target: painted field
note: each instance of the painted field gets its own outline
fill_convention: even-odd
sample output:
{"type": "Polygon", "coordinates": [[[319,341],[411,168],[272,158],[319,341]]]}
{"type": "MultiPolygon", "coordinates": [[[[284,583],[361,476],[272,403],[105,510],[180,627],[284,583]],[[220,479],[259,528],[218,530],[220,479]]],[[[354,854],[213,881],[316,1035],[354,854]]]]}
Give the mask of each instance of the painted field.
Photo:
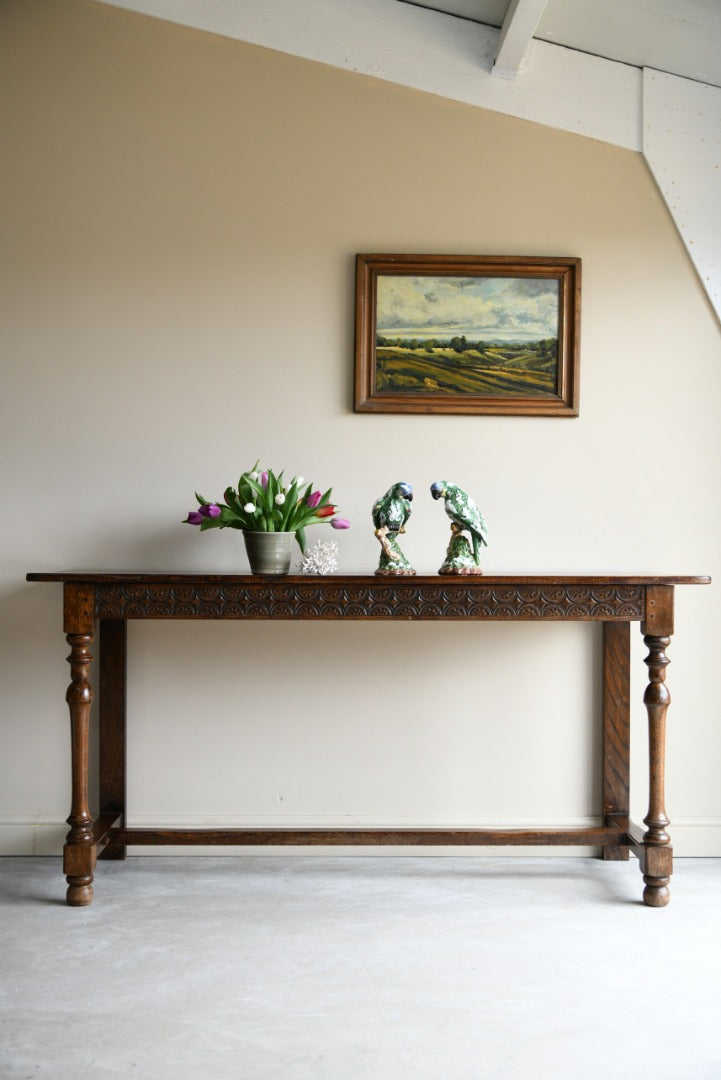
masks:
{"type": "Polygon", "coordinates": [[[482,352],[472,349],[461,351],[444,347],[432,348],[382,345],[376,348],[376,389],[385,393],[465,394],[483,396],[543,396],[556,394],[556,356],[549,357],[532,344],[522,348],[486,347],[482,352]]]}

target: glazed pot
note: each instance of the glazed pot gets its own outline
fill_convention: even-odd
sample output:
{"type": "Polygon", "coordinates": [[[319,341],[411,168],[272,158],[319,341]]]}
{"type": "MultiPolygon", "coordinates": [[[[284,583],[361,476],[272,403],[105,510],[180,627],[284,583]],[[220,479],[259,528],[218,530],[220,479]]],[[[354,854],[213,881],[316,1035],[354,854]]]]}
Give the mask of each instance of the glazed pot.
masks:
{"type": "Polygon", "coordinates": [[[255,574],[270,575],[283,575],[289,573],[293,546],[296,541],[295,534],[291,532],[256,532],[244,531],[243,534],[251,571],[255,574]]]}

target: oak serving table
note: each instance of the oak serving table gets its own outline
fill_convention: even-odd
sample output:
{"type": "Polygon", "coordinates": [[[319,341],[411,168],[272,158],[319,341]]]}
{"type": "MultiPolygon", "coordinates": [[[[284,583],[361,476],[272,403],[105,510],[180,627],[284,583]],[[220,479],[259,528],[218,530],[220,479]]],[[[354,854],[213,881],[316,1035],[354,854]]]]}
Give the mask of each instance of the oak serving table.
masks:
{"type": "Polygon", "coordinates": [[[27,574],[28,581],[64,584],[64,629],[70,648],[71,681],[66,694],[71,723],[72,795],[63,868],[67,878],[67,903],[77,907],[90,904],[96,857],[123,859],[128,845],[599,845],[604,859],[627,859],[630,851],[638,857],[645,884],[643,900],[651,908],[668,904],[672,857],[664,795],[665,723],[670,697],[665,682],[666,652],[673,630],[674,586],[709,583],[709,577],[588,576],[416,577],[335,576],[331,577],[57,572],[27,574]],[[555,830],[423,829],[140,829],[126,826],[126,621],[138,619],[495,620],[566,620],[599,621],[603,624],[601,656],[603,679],[602,826],[555,830]],[[649,798],[644,830],[629,819],[630,623],[639,621],[647,649],[648,683],[644,696],[649,731],[649,798]],[[88,801],[88,732],[93,691],[89,676],[96,623],[99,637],[99,816],[93,822],[88,801]]]}

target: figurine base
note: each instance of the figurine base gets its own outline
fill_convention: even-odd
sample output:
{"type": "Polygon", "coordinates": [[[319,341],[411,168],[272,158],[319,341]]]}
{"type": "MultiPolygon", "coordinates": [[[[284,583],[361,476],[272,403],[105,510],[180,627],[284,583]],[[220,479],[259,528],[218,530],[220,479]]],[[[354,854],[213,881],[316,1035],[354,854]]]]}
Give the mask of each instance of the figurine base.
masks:
{"type": "Polygon", "coordinates": [[[381,551],[378,566],[375,572],[377,576],[410,576],[415,575],[415,571],[403,553],[398,543],[397,534],[386,533],[385,541],[381,546],[381,551]]]}
{"type": "Polygon", "coordinates": [[[444,565],[438,570],[438,574],[442,576],[483,576],[483,571],[478,567],[473,566],[459,568],[447,567],[444,565]]]}
{"type": "Polygon", "coordinates": [[[468,541],[455,524],[452,528],[452,535],[445,556],[444,562],[438,571],[439,575],[482,575],[482,570],[478,565],[468,541]]]}

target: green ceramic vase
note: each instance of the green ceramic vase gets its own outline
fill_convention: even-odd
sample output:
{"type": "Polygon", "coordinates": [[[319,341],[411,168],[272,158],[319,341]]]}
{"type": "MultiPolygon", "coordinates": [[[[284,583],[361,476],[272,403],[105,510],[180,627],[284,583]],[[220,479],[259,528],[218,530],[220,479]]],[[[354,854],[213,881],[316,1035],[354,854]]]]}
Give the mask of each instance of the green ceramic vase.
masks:
{"type": "Polygon", "coordinates": [[[251,573],[265,575],[281,575],[288,574],[291,562],[293,546],[296,541],[294,532],[255,532],[245,531],[243,534],[250,567],[251,573]]]}

